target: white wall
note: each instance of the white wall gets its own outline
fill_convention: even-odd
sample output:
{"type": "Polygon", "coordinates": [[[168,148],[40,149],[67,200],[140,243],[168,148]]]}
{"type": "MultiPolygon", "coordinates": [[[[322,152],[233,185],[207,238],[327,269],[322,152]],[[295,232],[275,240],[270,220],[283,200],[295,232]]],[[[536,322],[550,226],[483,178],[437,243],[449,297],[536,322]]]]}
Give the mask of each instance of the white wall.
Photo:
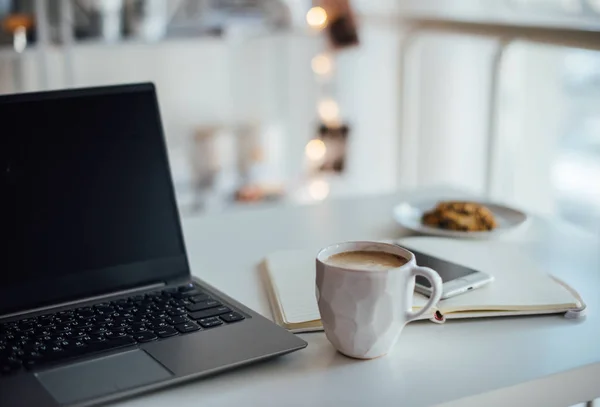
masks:
{"type": "Polygon", "coordinates": [[[495,43],[486,39],[470,38],[453,35],[425,35],[414,44],[411,54],[408,77],[412,82],[408,83],[407,99],[405,105],[408,113],[403,124],[405,145],[409,147],[409,151],[402,151],[401,173],[407,176],[401,181],[407,185],[432,185],[449,184],[477,192],[483,192],[485,179],[484,167],[486,162],[488,106],[490,87],[490,69],[495,43]]]}
{"type": "MultiPolygon", "coordinates": [[[[239,33],[223,38],[203,38],[170,40],[157,43],[128,42],[117,44],[108,44],[95,42],[79,44],[72,49],[73,85],[78,87],[149,81],[156,83],[166,136],[174,164],[176,176],[190,178],[189,171],[187,149],[196,128],[209,125],[233,126],[240,123],[255,123],[269,141],[267,152],[275,170],[284,178],[295,178],[304,168],[303,153],[305,144],[315,133],[317,122],[315,109],[318,91],[310,66],[310,60],[322,47],[323,40],[319,36],[294,34],[270,35],[246,35],[239,33]]],[[[0,74],[0,92],[28,91],[66,87],[64,56],[60,49],[50,49],[46,56],[49,77],[48,86],[44,87],[40,79],[36,53],[27,53],[20,56],[18,70],[24,85],[21,89],[16,89],[13,69],[1,69],[0,74]]],[[[12,62],[0,58],[1,67],[12,68],[12,62]]]]}
{"type": "MultiPolygon", "coordinates": [[[[342,117],[351,127],[347,174],[342,187],[332,186],[332,195],[376,193],[408,186],[450,184],[481,193],[484,187],[490,72],[495,43],[487,40],[445,35],[426,35],[412,48],[404,103],[405,115],[401,115],[400,50],[404,32],[401,27],[365,21],[360,23],[360,46],[341,51],[335,57],[336,75],[331,85],[333,95],[339,102],[342,117]]],[[[171,40],[155,44],[129,42],[117,45],[92,43],[79,45],[72,51],[76,87],[151,80],[157,85],[176,181],[190,181],[189,141],[197,126],[246,122],[258,123],[267,143],[266,153],[274,178],[294,183],[299,180],[305,167],[304,146],[314,135],[318,120],[315,108],[321,92],[310,66],[311,57],[326,47],[321,37],[304,33],[250,36],[239,33],[222,39],[171,40]]],[[[549,169],[553,162],[563,107],[558,68],[559,55],[542,50],[533,52],[516,47],[508,53],[502,80],[500,135],[495,172],[494,198],[553,213],[555,200],[549,169]]],[[[39,89],[41,81],[36,68],[39,60],[35,54],[26,52],[21,58],[18,72],[23,78],[26,90],[39,89]]],[[[47,57],[51,88],[63,87],[65,83],[62,53],[52,48],[47,57]]],[[[13,63],[0,58],[0,92],[15,91],[13,63]]]]}
{"type": "MultiPolygon", "coordinates": [[[[239,32],[222,39],[171,40],[153,44],[131,42],[115,45],[95,43],[77,45],[72,53],[75,86],[90,86],[129,82],[152,81],[156,83],[176,181],[187,182],[191,179],[188,149],[190,139],[198,125],[233,124],[244,121],[259,123],[268,143],[267,153],[272,169],[283,179],[293,182],[300,180],[305,167],[304,146],[314,136],[318,121],[316,110],[320,90],[310,66],[311,58],[326,46],[321,36],[300,33],[249,36],[239,32]]],[[[342,117],[351,127],[347,174],[342,185],[331,193],[350,194],[377,193],[420,182],[426,184],[452,183],[472,189],[481,188],[484,145],[481,140],[485,126],[485,104],[487,88],[487,45],[482,42],[447,39],[423,42],[416,68],[419,73],[411,84],[422,97],[415,112],[403,120],[417,122],[409,138],[401,140],[400,93],[400,46],[404,30],[396,26],[366,23],[360,23],[360,46],[340,51],[336,56],[336,74],[331,85],[334,97],[338,100],[342,117]]],[[[62,54],[52,49],[48,56],[51,88],[63,87],[65,83],[62,54]]],[[[27,90],[41,86],[36,71],[37,59],[31,55],[22,60],[27,90]]]]}
{"type": "Polygon", "coordinates": [[[559,76],[562,58],[560,51],[541,46],[528,46],[524,44],[514,44],[507,52],[503,67],[505,68],[501,79],[499,135],[497,150],[498,162],[495,171],[493,195],[506,201],[552,215],[558,209],[551,177],[551,170],[557,158],[557,152],[565,118],[567,98],[562,93],[561,89],[564,83],[559,76]]]}
{"type": "Polygon", "coordinates": [[[342,116],[351,126],[348,162],[348,172],[354,189],[363,193],[375,193],[396,188],[399,181],[398,163],[400,147],[400,81],[399,72],[400,43],[403,31],[398,27],[361,24],[360,29],[360,46],[340,52],[336,59],[337,75],[334,85],[342,116]]]}
{"type": "Polygon", "coordinates": [[[185,141],[199,124],[221,122],[227,120],[231,115],[230,77],[227,48],[219,40],[204,39],[193,41],[171,41],[153,44],[137,44],[76,46],[73,52],[74,86],[93,86],[120,83],[151,81],[156,84],[166,133],[172,146],[177,146],[185,141]]]}

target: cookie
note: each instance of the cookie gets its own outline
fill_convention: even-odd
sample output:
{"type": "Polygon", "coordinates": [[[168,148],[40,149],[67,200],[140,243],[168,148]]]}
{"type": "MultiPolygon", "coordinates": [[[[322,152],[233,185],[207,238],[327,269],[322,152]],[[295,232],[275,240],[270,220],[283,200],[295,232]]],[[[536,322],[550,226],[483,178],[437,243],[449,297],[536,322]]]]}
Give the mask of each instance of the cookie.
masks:
{"type": "Polygon", "coordinates": [[[497,227],[497,222],[492,212],[485,206],[474,202],[452,201],[444,201],[438,203],[434,209],[425,213],[422,217],[422,224],[429,226],[449,230],[469,232],[476,231],[490,231],[497,227]]]}

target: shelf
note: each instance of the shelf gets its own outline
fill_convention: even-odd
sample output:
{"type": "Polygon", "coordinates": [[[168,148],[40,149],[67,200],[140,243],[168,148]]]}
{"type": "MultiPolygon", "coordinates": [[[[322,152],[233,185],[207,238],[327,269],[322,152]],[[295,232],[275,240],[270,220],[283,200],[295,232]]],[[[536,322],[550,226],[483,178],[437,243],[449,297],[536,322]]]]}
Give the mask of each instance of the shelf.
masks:
{"type": "MultiPolygon", "coordinates": [[[[30,55],[35,53],[40,50],[40,47],[33,45],[28,47],[21,53],[16,52],[11,45],[3,44],[5,45],[0,45],[0,60],[11,59],[18,59],[24,56],[30,55]]],[[[48,48],[54,48],[53,47],[48,48]]]]}
{"type": "Polygon", "coordinates": [[[450,2],[443,0],[407,0],[400,3],[396,10],[397,16],[401,16],[403,20],[422,20],[455,23],[462,23],[499,26],[514,28],[544,29],[548,31],[555,30],[564,30],[582,32],[600,32],[600,11],[594,12],[589,10],[580,13],[567,10],[545,10],[541,7],[525,6],[517,6],[515,1],[490,1],[454,0],[450,2]]]}
{"type": "Polygon", "coordinates": [[[521,41],[541,43],[577,48],[600,50],[600,19],[594,22],[586,21],[579,21],[578,24],[561,19],[554,20],[539,18],[520,17],[514,16],[510,18],[502,15],[490,16],[481,16],[472,14],[463,16],[452,14],[414,12],[395,16],[373,15],[365,15],[361,16],[362,21],[381,25],[386,24],[405,28],[412,35],[428,33],[451,33],[492,38],[507,41],[521,41]]]}

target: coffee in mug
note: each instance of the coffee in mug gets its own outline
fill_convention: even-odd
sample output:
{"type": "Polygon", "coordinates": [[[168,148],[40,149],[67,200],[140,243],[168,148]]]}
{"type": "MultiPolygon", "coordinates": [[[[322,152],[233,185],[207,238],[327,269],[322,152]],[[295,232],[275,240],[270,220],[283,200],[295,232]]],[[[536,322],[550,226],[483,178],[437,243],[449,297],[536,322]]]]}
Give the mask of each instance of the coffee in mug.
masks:
{"type": "Polygon", "coordinates": [[[390,253],[378,251],[349,251],[335,254],[326,259],[325,261],[328,265],[353,269],[359,269],[379,271],[400,267],[408,262],[408,260],[400,256],[390,253]]]}
{"type": "Polygon", "coordinates": [[[370,359],[385,355],[392,349],[405,325],[409,322],[428,312],[439,301],[442,294],[442,279],[433,269],[417,266],[414,254],[404,248],[391,244],[372,242],[347,242],[334,245],[323,249],[318,253],[316,261],[316,295],[322,322],[327,338],[339,352],[351,357],[362,359],[370,359]],[[416,275],[423,276],[430,281],[433,292],[425,306],[413,312],[412,305],[416,275]]]}

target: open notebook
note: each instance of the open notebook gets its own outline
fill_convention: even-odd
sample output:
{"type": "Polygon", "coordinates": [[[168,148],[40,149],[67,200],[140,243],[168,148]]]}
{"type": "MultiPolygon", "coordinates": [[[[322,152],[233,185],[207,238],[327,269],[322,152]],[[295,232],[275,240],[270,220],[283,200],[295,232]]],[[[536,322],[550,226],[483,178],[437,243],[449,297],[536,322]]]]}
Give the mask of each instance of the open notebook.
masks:
{"type": "MultiPolygon", "coordinates": [[[[440,301],[434,311],[421,317],[439,323],[446,319],[559,313],[563,313],[568,317],[578,317],[584,314],[585,304],[576,291],[561,281],[541,271],[534,261],[518,245],[504,242],[490,241],[481,242],[427,237],[415,237],[399,240],[398,244],[494,275],[494,282],[465,294],[440,301]]],[[[262,270],[275,322],[295,333],[322,330],[315,294],[315,252],[311,250],[295,250],[272,253],[264,259],[262,270]]],[[[424,305],[428,298],[415,292],[413,304],[416,309],[424,305]]]]}

